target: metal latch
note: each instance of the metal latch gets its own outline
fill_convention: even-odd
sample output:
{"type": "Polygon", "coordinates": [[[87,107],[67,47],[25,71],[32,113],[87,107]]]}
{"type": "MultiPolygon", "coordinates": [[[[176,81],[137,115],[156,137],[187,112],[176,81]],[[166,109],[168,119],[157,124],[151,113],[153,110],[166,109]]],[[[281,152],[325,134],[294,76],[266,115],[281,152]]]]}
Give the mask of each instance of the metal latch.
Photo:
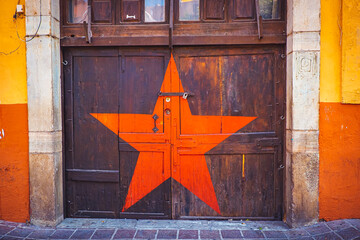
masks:
{"type": "Polygon", "coordinates": [[[163,97],[172,96],[181,96],[185,99],[186,99],[190,96],[194,96],[195,95],[188,92],[161,92],[161,90],[158,94],[158,96],[165,96],[163,97]]]}

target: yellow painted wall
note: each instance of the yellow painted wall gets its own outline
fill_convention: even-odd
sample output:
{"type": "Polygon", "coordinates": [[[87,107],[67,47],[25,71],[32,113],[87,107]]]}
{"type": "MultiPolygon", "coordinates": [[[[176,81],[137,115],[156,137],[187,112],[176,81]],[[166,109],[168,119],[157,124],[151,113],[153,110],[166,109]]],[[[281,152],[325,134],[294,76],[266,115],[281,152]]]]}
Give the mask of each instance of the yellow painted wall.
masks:
{"type": "Polygon", "coordinates": [[[344,0],[342,10],[343,14],[342,35],[342,101],[344,103],[356,104],[360,104],[360,1],[358,0],[356,1],[344,0]]]}
{"type": "MultiPolygon", "coordinates": [[[[18,0],[2,0],[0,3],[0,104],[12,104],[27,103],[26,73],[26,61],[25,48],[26,44],[18,39],[16,32],[16,25],[13,18],[18,0]],[[12,54],[6,55],[3,53],[8,53],[17,48],[18,47],[20,48],[12,54]]],[[[20,37],[25,37],[25,18],[23,17],[17,20],[17,27],[20,37]]],[[[26,0],[21,0],[20,3],[24,5],[26,0]]]]}
{"type": "Polygon", "coordinates": [[[342,71],[341,73],[342,52],[341,43],[342,7],[342,0],[321,0],[321,35],[320,80],[320,102],[341,102],[341,79],[342,71]]]}

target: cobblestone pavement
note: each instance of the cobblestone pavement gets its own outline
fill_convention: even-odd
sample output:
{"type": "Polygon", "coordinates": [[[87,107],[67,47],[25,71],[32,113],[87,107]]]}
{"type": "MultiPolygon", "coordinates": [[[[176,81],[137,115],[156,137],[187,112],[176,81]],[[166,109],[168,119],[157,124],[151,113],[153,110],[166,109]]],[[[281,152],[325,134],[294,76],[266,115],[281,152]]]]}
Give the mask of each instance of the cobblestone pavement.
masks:
{"type": "Polygon", "coordinates": [[[352,239],[360,240],[360,219],[353,219],[339,220],[328,222],[322,222],[312,226],[294,229],[290,229],[283,222],[245,221],[184,221],[154,220],[125,220],[103,219],[66,219],[55,228],[51,228],[39,227],[31,225],[0,221],[0,239],[12,240],[15,239],[219,239],[223,240],[238,239],[291,239],[334,240],[341,239],[348,240],[352,239]]]}

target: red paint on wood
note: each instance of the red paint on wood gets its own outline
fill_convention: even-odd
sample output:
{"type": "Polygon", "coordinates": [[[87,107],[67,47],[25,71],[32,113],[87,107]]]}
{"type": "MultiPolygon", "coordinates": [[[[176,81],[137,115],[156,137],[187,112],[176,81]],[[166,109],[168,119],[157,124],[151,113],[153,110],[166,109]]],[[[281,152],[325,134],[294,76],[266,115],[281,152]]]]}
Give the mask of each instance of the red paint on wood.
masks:
{"type": "Polygon", "coordinates": [[[0,145],[0,219],[18,222],[24,222],[29,219],[29,182],[28,131],[27,104],[16,104],[12,105],[0,105],[0,130],[1,134],[0,145]]]}
{"type": "MultiPolygon", "coordinates": [[[[221,214],[216,196],[207,165],[204,154],[216,146],[237,131],[253,121],[256,117],[229,116],[200,116],[192,115],[187,100],[178,96],[171,96],[171,101],[167,102],[164,97],[159,97],[152,114],[122,114],[90,113],[100,122],[140,152],[137,163],[127,195],[123,211],[132,206],[166,180],[171,177],[180,183],[218,213],[221,214]],[[160,116],[157,121],[160,131],[153,133],[154,122],[153,114],[160,116]],[[164,113],[165,109],[172,111],[168,115],[164,113]],[[163,152],[158,154],[153,153],[156,151],[163,152]]],[[[162,92],[184,92],[174,60],[171,57],[161,89],[162,92]]]]}

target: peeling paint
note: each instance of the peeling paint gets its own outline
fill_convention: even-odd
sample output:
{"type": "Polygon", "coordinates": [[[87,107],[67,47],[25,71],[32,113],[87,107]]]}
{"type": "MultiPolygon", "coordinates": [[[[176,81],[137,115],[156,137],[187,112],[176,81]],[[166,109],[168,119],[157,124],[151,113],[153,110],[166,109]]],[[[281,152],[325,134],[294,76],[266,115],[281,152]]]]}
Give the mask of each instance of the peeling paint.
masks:
{"type": "Polygon", "coordinates": [[[5,137],[5,133],[4,129],[1,129],[0,132],[0,140],[4,138],[5,137]]]}

